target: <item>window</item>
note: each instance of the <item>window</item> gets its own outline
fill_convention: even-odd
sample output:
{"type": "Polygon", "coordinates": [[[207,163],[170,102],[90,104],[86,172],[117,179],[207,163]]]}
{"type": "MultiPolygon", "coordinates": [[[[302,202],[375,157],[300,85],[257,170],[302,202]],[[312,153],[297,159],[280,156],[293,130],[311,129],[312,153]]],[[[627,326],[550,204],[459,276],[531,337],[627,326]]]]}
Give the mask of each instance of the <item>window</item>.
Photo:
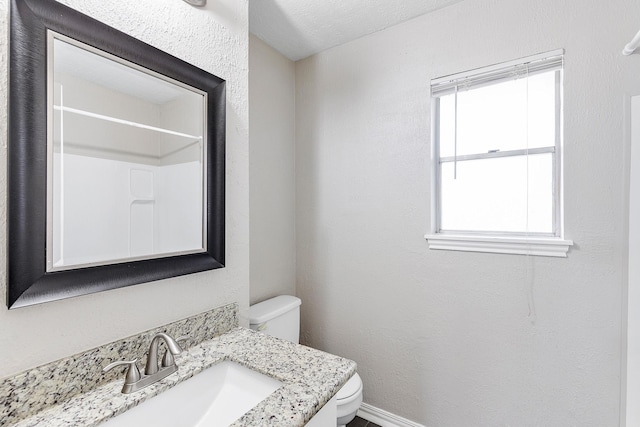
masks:
{"type": "Polygon", "coordinates": [[[432,234],[426,236],[432,249],[448,249],[557,256],[564,256],[572,242],[562,240],[561,183],[562,95],[562,50],[433,80],[431,84],[433,119],[433,217],[432,234]]]}

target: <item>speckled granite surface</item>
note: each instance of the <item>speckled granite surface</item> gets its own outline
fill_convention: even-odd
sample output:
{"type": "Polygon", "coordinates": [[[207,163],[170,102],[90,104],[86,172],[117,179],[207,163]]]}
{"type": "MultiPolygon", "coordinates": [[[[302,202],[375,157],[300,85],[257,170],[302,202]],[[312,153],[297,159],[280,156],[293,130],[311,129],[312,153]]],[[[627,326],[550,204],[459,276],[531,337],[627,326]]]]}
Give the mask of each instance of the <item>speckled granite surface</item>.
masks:
{"type": "Polygon", "coordinates": [[[326,403],[355,372],[356,368],[355,362],[336,356],[281,340],[239,327],[220,336],[193,346],[176,357],[178,372],[149,387],[128,395],[121,394],[122,379],[99,387],[91,391],[76,396],[62,403],[18,423],[15,427],[52,426],[95,426],[113,417],[211,366],[224,360],[230,360],[280,380],[283,385],[233,424],[234,427],[276,426],[280,427],[303,426],[326,403]]]}
{"type": "MultiPolygon", "coordinates": [[[[184,349],[214,338],[238,326],[238,304],[230,304],[218,308],[93,349],[86,352],[38,367],[11,377],[0,380],[0,425],[9,426],[51,406],[66,402],[79,402],[74,396],[83,396],[106,384],[111,383],[123,377],[119,369],[103,374],[102,367],[113,361],[139,359],[139,365],[143,366],[147,349],[153,335],[159,332],[165,332],[176,338],[187,335],[187,340],[180,343],[184,349]]],[[[79,403],[89,409],[94,402],[79,403]]],[[[83,424],[59,424],[79,426],[83,424]]],[[[54,425],[48,422],[39,425],[54,425]]]]}

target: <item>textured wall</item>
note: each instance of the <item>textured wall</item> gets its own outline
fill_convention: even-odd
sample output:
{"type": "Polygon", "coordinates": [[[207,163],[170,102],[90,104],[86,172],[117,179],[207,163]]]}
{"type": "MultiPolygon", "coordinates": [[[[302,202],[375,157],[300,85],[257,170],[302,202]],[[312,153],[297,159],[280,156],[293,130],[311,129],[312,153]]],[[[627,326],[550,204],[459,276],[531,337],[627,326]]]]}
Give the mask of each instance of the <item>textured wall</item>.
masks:
{"type": "MultiPolygon", "coordinates": [[[[199,9],[177,0],[140,0],[133,2],[94,0],[64,0],[65,4],[227,80],[226,268],[20,309],[8,311],[4,305],[0,306],[0,378],[111,341],[232,302],[239,302],[241,323],[246,325],[249,295],[249,211],[248,154],[248,0],[211,0],[206,8],[199,9]]],[[[6,108],[0,108],[0,268],[0,294],[6,293],[6,142],[6,108]]],[[[8,0],[0,0],[0,103],[6,106],[7,84],[7,32],[8,0]]]]}
{"type": "Polygon", "coordinates": [[[627,395],[626,416],[627,426],[640,425],[640,406],[634,403],[640,398],[640,311],[636,308],[640,306],[640,96],[634,96],[631,101],[632,110],[631,123],[630,172],[629,227],[629,284],[627,296],[628,306],[632,309],[628,311],[627,331],[628,335],[627,344],[627,369],[626,387],[627,395]]]}
{"type": "Polygon", "coordinates": [[[250,196],[251,274],[250,300],[252,304],[277,295],[295,293],[295,167],[294,163],[295,97],[295,64],[251,34],[249,47],[250,129],[250,196]]]}
{"type": "Polygon", "coordinates": [[[581,1],[476,0],[463,2],[305,59],[296,63],[297,291],[302,300],[302,337],[305,344],[354,359],[364,382],[364,402],[432,427],[461,426],[618,426],[621,400],[621,355],[626,258],[626,129],[624,105],[631,93],[640,93],[640,55],[628,58],[619,52],[637,31],[640,3],[631,0],[581,1]],[[565,195],[566,236],[576,242],[567,259],[428,250],[423,236],[429,229],[430,79],[558,48],[565,48],[565,195]]]}

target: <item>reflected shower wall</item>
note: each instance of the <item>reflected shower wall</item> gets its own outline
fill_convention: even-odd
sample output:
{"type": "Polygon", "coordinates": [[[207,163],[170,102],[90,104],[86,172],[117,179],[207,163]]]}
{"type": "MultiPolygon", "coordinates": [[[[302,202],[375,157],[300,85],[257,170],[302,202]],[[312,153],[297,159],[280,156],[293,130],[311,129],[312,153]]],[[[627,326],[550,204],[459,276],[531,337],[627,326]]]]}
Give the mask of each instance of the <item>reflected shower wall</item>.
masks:
{"type": "MultiPolygon", "coordinates": [[[[192,184],[201,175],[201,164],[195,161],[173,165],[155,166],[70,154],[64,154],[64,195],[60,194],[54,199],[61,201],[55,209],[62,221],[57,221],[54,230],[58,238],[54,247],[54,265],[79,265],[97,262],[105,259],[116,260],[162,253],[188,251],[202,246],[201,189],[192,184]]],[[[60,155],[56,154],[56,164],[61,162],[60,155]]]]}
{"type": "Polygon", "coordinates": [[[202,96],[184,89],[164,94],[152,91],[149,96],[133,95],[118,87],[118,83],[103,84],[62,70],[56,70],[53,98],[52,177],[50,220],[52,236],[52,269],[68,268],[168,254],[201,250],[204,246],[203,129],[202,96]]]}

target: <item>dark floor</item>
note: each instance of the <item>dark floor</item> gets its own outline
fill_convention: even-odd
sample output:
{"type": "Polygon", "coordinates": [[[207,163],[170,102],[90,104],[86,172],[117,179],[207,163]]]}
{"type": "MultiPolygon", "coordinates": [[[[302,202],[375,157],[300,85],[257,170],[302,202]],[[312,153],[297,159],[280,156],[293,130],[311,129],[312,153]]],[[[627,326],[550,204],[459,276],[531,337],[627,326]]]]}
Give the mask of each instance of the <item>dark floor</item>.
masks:
{"type": "Polygon", "coordinates": [[[380,427],[379,425],[368,421],[356,416],[354,420],[347,424],[347,427],[380,427]]]}

